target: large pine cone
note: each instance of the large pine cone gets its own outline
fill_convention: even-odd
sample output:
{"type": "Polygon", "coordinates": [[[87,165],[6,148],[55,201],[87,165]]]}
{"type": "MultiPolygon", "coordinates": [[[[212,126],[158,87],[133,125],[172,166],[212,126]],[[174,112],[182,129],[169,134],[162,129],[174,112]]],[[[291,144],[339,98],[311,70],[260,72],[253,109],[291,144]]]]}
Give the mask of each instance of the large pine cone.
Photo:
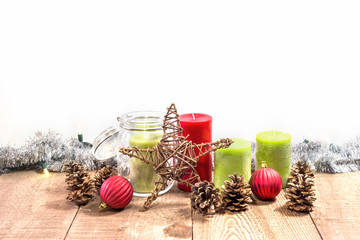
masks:
{"type": "Polygon", "coordinates": [[[230,180],[232,181],[226,180],[222,188],[223,189],[222,194],[223,207],[225,211],[235,212],[244,211],[248,209],[248,205],[251,201],[250,195],[251,193],[250,185],[248,183],[244,182],[244,177],[245,176],[241,175],[237,178],[237,173],[232,174],[234,175],[229,175],[230,180]]]}
{"type": "Polygon", "coordinates": [[[213,214],[220,210],[221,206],[221,199],[218,188],[215,188],[214,183],[209,183],[209,182],[205,180],[205,181],[197,183],[190,189],[192,190],[191,197],[192,207],[200,213],[205,214],[213,214]]]}
{"type": "Polygon", "coordinates": [[[314,178],[314,170],[312,170],[307,162],[298,161],[292,169],[289,178],[288,188],[286,189],[286,193],[285,197],[290,200],[285,204],[289,209],[302,212],[308,212],[312,211],[313,203],[316,199],[315,195],[314,178]]]}
{"type": "Polygon", "coordinates": [[[70,162],[65,164],[64,172],[67,172],[65,181],[68,185],[67,190],[69,190],[67,199],[71,201],[75,202],[79,205],[84,205],[88,203],[93,197],[94,189],[94,181],[91,177],[86,169],[79,163],[70,162]]]}
{"type": "Polygon", "coordinates": [[[103,167],[96,173],[95,180],[95,187],[98,192],[100,192],[101,185],[110,177],[112,176],[116,176],[117,174],[116,168],[115,167],[110,165],[107,165],[103,167]]]}

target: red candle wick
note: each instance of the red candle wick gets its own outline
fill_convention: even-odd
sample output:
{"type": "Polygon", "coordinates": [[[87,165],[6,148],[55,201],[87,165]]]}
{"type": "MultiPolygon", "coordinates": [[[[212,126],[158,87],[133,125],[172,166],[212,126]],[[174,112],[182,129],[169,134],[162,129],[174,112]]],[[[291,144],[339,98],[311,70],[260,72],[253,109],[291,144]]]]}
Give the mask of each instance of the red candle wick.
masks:
{"type": "Polygon", "coordinates": [[[195,117],[194,113],[192,113],[193,120],[196,120],[195,117]]]}

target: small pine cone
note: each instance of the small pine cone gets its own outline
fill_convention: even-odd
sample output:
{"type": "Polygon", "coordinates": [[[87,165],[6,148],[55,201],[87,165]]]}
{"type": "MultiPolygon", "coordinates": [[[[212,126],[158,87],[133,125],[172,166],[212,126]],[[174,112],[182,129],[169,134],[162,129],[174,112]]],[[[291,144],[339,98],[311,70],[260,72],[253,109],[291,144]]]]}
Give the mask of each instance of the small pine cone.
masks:
{"type": "Polygon", "coordinates": [[[311,177],[309,178],[314,178],[314,173],[316,172],[312,169],[311,168],[309,164],[303,160],[295,163],[293,168],[291,169],[291,173],[289,177],[290,181],[294,176],[301,174],[305,176],[307,177],[305,178],[311,177]]]}
{"type": "Polygon", "coordinates": [[[197,183],[191,188],[192,192],[191,195],[191,199],[192,207],[200,213],[204,214],[215,214],[221,207],[221,197],[219,193],[219,189],[215,187],[213,182],[209,183],[209,182],[205,180],[205,181],[197,183]]]}
{"type": "Polygon", "coordinates": [[[308,163],[303,161],[298,161],[294,166],[291,171],[289,178],[288,189],[287,187],[285,196],[289,201],[285,204],[289,209],[302,212],[308,212],[312,211],[313,203],[316,199],[315,195],[314,178],[314,170],[312,170],[308,163]]]}
{"type": "Polygon", "coordinates": [[[116,176],[117,174],[116,168],[115,167],[110,165],[107,165],[103,167],[96,173],[95,180],[95,187],[98,192],[100,192],[101,185],[110,177],[112,176],[116,176]]]}
{"type": "Polygon", "coordinates": [[[251,201],[250,195],[251,193],[250,185],[248,183],[244,182],[244,177],[245,176],[241,175],[237,178],[237,173],[232,174],[234,175],[228,175],[231,180],[231,181],[226,180],[222,188],[223,189],[222,194],[223,207],[225,211],[235,212],[244,211],[248,209],[248,205],[251,201]]]}
{"type": "Polygon", "coordinates": [[[71,201],[75,202],[79,205],[84,205],[88,203],[93,197],[94,189],[94,181],[91,177],[87,170],[79,163],[70,162],[65,164],[64,172],[67,172],[65,181],[68,185],[67,190],[69,190],[67,199],[71,201]]]}

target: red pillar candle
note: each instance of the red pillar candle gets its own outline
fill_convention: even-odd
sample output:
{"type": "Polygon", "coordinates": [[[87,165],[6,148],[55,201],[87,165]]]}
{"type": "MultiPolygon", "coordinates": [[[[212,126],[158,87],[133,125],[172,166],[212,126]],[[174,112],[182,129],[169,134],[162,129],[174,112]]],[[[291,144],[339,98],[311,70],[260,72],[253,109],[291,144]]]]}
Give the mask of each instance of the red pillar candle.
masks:
{"type": "MultiPolygon", "coordinates": [[[[212,117],[208,115],[204,114],[196,113],[190,113],[188,114],[183,114],[179,116],[180,125],[183,129],[183,136],[188,136],[186,140],[191,141],[194,143],[199,144],[213,141],[212,140],[212,117]]],[[[210,182],[212,181],[212,154],[207,154],[207,155],[200,157],[199,161],[198,161],[196,169],[200,177],[201,181],[206,180],[210,182]]],[[[182,183],[178,183],[178,189],[189,192],[191,191],[191,188],[182,183]]],[[[181,179],[185,179],[189,178],[189,174],[184,174],[181,179]]],[[[198,149],[195,149],[195,153],[199,154],[198,149]]]]}

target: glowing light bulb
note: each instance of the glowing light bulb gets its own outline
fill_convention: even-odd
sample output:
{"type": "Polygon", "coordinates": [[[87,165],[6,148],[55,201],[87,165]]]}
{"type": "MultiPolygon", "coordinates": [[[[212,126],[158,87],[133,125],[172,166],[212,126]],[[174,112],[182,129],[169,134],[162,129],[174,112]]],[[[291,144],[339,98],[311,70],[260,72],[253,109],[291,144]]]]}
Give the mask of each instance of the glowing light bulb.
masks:
{"type": "Polygon", "coordinates": [[[49,176],[49,172],[47,168],[46,169],[45,167],[43,171],[44,175],[49,176]]]}
{"type": "Polygon", "coordinates": [[[50,175],[46,165],[44,162],[42,165],[43,170],[43,174],[46,176],[49,176],[50,175]]]}

